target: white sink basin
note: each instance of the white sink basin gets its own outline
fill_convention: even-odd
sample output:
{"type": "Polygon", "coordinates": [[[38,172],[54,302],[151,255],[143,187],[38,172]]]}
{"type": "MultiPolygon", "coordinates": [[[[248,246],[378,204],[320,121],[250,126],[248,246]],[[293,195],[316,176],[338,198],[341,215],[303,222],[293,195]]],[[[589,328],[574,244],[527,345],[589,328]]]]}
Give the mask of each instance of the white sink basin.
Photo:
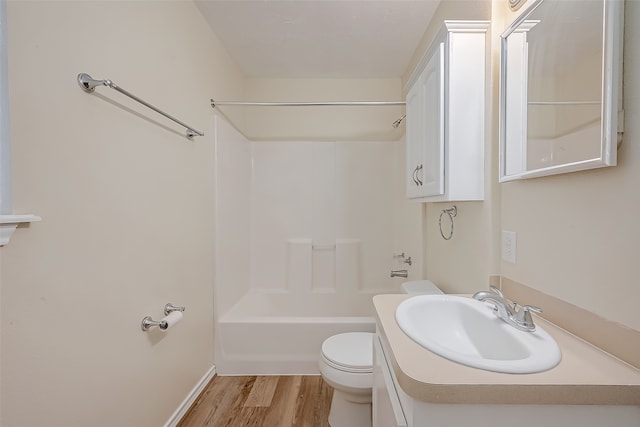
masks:
{"type": "Polygon", "coordinates": [[[399,326],[411,339],[432,352],[453,361],[476,368],[503,373],[533,373],[548,370],[557,365],[561,359],[561,352],[555,340],[538,325],[533,333],[518,330],[500,319],[496,316],[491,305],[469,298],[450,295],[421,295],[404,300],[396,309],[396,319],[399,326]]]}

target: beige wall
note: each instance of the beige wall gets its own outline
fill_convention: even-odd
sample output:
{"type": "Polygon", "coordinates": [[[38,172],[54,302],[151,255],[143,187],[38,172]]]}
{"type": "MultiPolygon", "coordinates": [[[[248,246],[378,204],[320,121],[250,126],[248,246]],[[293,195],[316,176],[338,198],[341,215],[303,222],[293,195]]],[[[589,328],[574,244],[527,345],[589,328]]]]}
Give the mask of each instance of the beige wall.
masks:
{"type": "Polygon", "coordinates": [[[213,254],[213,113],[209,105],[209,97],[241,98],[243,85],[240,73],[191,2],[8,1],[14,193],[14,211],[42,215],[43,221],[18,231],[1,251],[2,409],[0,424],[7,427],[58,426],[161,426],[213,364],[212,264],[213,254]],[[76,74],[86,72],[97,78],[109,78],[126,89],[202,131],[206,134],[188,142],[180,127],[104,86],[91,96],[78,89],[76,74]],[[144,315],[160,318],[166,302],[187,306],[183,321],[165,334],[139,330],[144,315]]]}

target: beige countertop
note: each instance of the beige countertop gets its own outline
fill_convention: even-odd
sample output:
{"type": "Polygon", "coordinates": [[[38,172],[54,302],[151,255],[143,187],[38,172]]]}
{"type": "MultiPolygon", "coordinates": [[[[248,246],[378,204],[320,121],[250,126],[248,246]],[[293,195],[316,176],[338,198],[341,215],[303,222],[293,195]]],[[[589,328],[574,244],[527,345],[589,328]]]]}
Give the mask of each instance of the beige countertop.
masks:
{"type": "Polygon", "coordinates": [[[395,319],[395,310],[399,304],[412,295],[394,294],[374,296],[373,300],[376,311],[377,328],[382,340],[386,355],[403,390],[417,400],[434,403],[500,404],[627,405],[640,405],[640,371],[539,317],[534,320],[557,341],[562,353],[562,360],[556,367],[544,372],[529,374],[508,374],[492,372],[465,366],[436,355],[413,341],[399,328],[395,319]]]}

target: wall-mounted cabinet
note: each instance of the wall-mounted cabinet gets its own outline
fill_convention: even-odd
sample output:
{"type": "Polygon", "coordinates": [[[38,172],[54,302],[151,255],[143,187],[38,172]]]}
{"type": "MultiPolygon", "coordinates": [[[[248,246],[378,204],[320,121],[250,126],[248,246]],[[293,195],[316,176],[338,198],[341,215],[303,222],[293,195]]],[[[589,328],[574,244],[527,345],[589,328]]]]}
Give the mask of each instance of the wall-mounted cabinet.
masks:
{"type": "Polygon", "coordinates": [[[437,36],[414,72],[407,85],[406,110],[407,115],[406,128],[406,181],[407,197],[425,202],[477,200],[484,200],[485,81],[486,77],[486,33],[489,25],[488,21],[445,21],[443,28],[437,36]]]}

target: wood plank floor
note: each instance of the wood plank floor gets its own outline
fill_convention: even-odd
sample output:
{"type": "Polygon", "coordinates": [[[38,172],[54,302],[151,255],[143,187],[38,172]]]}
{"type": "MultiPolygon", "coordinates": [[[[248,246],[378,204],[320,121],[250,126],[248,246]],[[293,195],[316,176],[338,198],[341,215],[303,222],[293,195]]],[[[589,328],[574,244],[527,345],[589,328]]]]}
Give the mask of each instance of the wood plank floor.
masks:
{"type": "Polygon", "coordinates": [[[318,376],[215,376],[210,382],[180,422],[177,427],[222,427],[226,426],[233,427],[328,427],[328,417],[333,390],[318,376]]]}

